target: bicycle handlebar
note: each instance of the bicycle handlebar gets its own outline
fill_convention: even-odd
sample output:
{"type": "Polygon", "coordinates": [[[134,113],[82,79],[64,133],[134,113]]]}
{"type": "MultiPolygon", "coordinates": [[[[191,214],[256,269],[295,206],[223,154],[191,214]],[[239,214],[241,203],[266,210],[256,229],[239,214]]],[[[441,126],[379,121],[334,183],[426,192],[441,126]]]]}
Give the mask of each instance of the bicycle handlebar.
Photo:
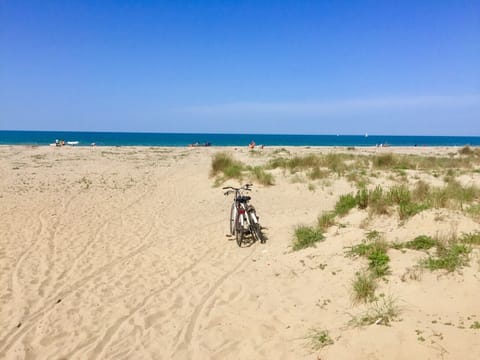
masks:
{"type": "Polygon", "coordinates": [[[241,188],[236,188],[231,186],[223,187],[222,189],[226,190],[227,189],[236,190],[234,191],[245,190],[251,190],[250,187],[254,185],[252,184],[246,184],[240,187],[241,188]]]}
{"type": "Polygon", "coordinates": [[[239,188],[237,188],[230,186],[224,187],[221,189],[225,190],[229,190],[225,192],[224,195],[228,195],[233,192],[238,192],[242,190],[247,191],[251,191],[251,189],[250,187],[254,185],[252,184],[246,184],[239,188]]]}

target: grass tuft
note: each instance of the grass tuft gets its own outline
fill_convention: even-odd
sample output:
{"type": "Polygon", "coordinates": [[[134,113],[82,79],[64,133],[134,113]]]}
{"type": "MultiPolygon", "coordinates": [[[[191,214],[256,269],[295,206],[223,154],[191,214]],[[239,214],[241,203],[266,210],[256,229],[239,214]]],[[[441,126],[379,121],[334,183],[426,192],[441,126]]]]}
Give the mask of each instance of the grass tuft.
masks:
{"type": "Polygon", "coordinates": [[[402,244],[402,247],[415,250],[427,250],[435,246],[436,246],[437,242],[436,240],[428,236],[424,235],[420,235],[415,238],[415,239],[402,244]]]}
{"type": "Polygon", "coordinates": [[[399,219],[404,220],[417,214],[429,208],[430,207],[426,204],[408,203],[401,203],[398,209],[399,219]]]}
{"type": "Polygon", "coordinates": [[[462,235],[460,239],[460,242],[464,244],[471,245],[480,245],[480,232],[476,232],[474,233],[467,233],[462,235]]]}
{"type": "Polygon", "coordinates": [[[233,159],[233,158],[230,154],[223,152],[214,154],[211,166],[211,176],[217,176],[221,174],[223,175],[223,180],[232,179],[242,179],[242,172],[244,168],[243,164],[239,161],[233,159]]]}
{"type": "MultiPolygon", "coordinates": [[[[421,260],[420,265],[432,271],[442,269],[446,270],[448,272],[452,272],[468,264],[468,256],[471,250],[469,246],[462,242],[462,238],[458,239],[454,233],[453,235],[446,237],[441,237],[437,235],[433,240],[435,241],[436,249],[435,255],[430,255],[427,259],[421,260]]],[[[463,238],[465,242],[475,238],[467,235],[463,238]]]]}
{"type": "Polygon", "coordinates": [[[272,174],[266,172],[264,168],[260,166],[256,166],[251,169],[251,171],[252,175],[256,181],[257,181],[261,184],[266,186],[270,186],[274,185],[274,178],[272,174]]]}
{"type": "Polygon", "coordinates": [[[295,228],[295,239],[292,247],[294,251],[296,251],[308,247],[315,246],[315,243],[324,240],[324,236],[320,229],[316,229],[312,227],[302,225],[295,228]]]}
{"type": "Polygon", "coordinates": [[[339,215],[340,216],[346,215],[350,210],[356,206],[356,200],[354,196],[350,194],[345,194],[347,195],[341,195],[335,206],[335,214],[339,215]]]}
{"type": "Polygon", "coordinates": [[[362,314],[351,319],[350,324],[357,326],[361,326],[372,325],[372,324],[389,326],[391,322],[397,319],[400,313],[400,307],[396,304],[396,300],[390,297],[383,297],[371,303],[368,309],[362,314]]]}
{"type": "Polygon", "coordinates": [[[317,225],[320,230],[325,231],[331,226],[334,225],[335,221],[334,221],[336,214],[333,212],[323,212],[318,218],[318,220],[317,225]]]}
{"type": "Polygon", "coordinates": [[[347,251],[347,255],[364,257],[369,260],[368,269],[375,278],[381,277],[389,274],[389,261],[390,259],[387,253],[389,246],[378,231],[372,231],[367,234],[367,241],[352,247],[347,251]]]}
{"type": "Polygon", "coordinates": [[[370,273],[363,271],[364,272],[357,273],[355,278],[353,282],[353,299],[354,303],[358,303],[367,302],[373,301],[375,292],[377,286],[375,277],[370,273]]]}
{"type": "Polygon", "coordinates": [[[466,145],[467,146],[461,147],[463,148],[459,150],[459,154],[464,155],[474,155],[475,153],[470,146],[466,145]]]}
{"type": "Polygon", "coordinates": [[[308,341],[308,345],[312,350],[316,351],[320,350],[325,347],[333,344],[334,342],[332,338],[330,336],[328,331],[326,330],[321,330],[311,329],[309,334],[305,337],[308,341]]]}

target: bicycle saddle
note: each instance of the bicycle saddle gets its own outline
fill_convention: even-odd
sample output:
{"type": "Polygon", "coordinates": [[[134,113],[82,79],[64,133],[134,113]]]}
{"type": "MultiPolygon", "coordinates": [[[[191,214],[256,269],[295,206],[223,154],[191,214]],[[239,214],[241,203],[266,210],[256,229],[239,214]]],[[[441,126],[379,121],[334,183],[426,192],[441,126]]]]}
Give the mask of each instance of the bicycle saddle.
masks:
{"type": "Polygon", "coordinates": [[[237,198],[237,201],[243,203],[249,202],[248,201],[252,198],[249,196],[241,196],[237,198]]]}

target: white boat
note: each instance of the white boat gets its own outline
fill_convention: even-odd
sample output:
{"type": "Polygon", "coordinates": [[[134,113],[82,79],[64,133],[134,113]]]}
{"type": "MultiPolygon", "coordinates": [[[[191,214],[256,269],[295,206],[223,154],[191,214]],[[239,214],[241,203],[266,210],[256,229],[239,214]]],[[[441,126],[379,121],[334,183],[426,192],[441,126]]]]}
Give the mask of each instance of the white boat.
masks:
{"type": "Polygon", "coordinates": [[[67,141],[66,144],[69,145],[74,146],[79,144],[79,141],[67,141]]]}

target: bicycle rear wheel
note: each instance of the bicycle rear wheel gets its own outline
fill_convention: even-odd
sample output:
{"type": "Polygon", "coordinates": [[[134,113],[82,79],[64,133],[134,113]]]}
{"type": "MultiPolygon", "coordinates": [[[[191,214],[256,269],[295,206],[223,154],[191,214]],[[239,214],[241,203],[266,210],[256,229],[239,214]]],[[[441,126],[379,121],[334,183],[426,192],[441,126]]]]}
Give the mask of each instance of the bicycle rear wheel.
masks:
{"type": "Polygon", "coordinates": [[[265,237],[262,232],[260,224],[256,223],[254,223],[253,225],[252,223],[252,228],[251,230],[254,237],[257,241],[260,241],[260,243],[265,243],[265,237]]]}
{"type": "Polygon", "coordinates": [[[252,234],[256,241],[260,241],[261,243],[265,243],[265,237],[263,234],[261,230],[261,226],[258,222],[258,218],[256,214],[254,209],[253,208],[249,211],[248,215],[250,219],[250,225],[251,223],[250,229],[252,234]]]}

